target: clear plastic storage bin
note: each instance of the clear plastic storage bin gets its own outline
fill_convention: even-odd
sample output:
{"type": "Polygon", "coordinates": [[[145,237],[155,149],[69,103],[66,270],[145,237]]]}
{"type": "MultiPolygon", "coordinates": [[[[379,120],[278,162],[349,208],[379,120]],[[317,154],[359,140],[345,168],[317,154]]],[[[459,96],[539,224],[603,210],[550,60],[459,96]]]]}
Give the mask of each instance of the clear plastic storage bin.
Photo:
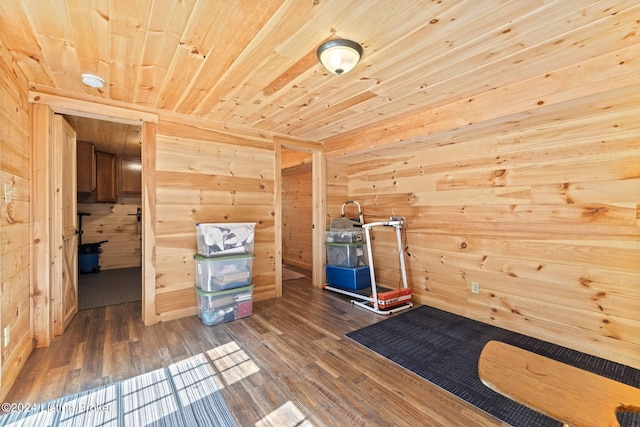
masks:
{"type": "Polygon", "coordinates": [[[361,228],[354,230],[338,230],[330,231],[326,232],[326,237],[325,241],[328,243],[351,243],[364,242],[364,233],[361,228]]]}
{"type": "Polygon", "coordinates": [[[196,227],[198,254],[206,257],[225,256],[235,254],[247,254],[253,252],[254,243],[255,223],[197,223],[196,227]]]}
{"type": "Polygon", "coordinates": [[[195,288],[197,296],[198,314],[204,325],[213,325],[231,321],[252,315],[252,307],[253,285],[250,286],[222,291],[216,292],[206,292],[196,286],[195,288]]]}
{"type": "Polygon", "coordinates": [[[244,254],[221,257],[209,258],[198,255],[194,256],[196,264],[196,285],[206,292],[211,292],[247,286],[251,283],[252,271],[252,267],[254,256],[253,254],[244,254]]]}
{"type": "Polygon", "coordinates": [[[329,243],[325,243],[326,247],[327,263],[329,265],[345,267],[360,267],[368,265],[367,259],[366,246],[364,243],[329,243]]]}

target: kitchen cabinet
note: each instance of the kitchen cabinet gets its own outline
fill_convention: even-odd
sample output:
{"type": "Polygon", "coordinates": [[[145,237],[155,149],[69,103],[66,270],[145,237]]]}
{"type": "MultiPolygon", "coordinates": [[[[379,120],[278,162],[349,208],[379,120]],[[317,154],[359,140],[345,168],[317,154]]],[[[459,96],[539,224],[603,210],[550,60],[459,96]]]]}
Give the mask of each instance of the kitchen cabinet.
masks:
{"type": "Polygon", "coordinates": [[[95,154],[95,149],[92,143],[81,141],[77,141],[76,149],[77,153],[77,193],[91,193],[95,191],[96,187],[96,178],[95,167],[96,163],[95,154]]]}
{"type": "Polygon", "coordinates": [[[112,154],[103,152],[96,151],[96,202],[117,202],[116,180],[117,178],[116,171],[116,156],[112,154]]]}
{"type": "Polygon", "coordinates": [[[142,177],[141,170],[141,160],[136,158],[118,157],[118,194],[123,195],[141,195],[141,181],[142,177]]]}

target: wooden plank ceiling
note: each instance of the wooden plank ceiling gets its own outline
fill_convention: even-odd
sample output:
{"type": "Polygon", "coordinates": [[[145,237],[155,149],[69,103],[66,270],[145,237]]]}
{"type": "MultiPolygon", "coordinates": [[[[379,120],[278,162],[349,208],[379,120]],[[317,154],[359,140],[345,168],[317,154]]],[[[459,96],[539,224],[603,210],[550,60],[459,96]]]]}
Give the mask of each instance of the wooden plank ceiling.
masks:
{"type": "MultiPolygon", "coordinates": [[[[592,26],[615,25],[614,15],[638,9],[637,1],[588,0],[454,0],[450,1],[370,0],[134,0],[1,0],[0,5],[0,39],[32,84],[56,88],[316,141],[324,141],[381,123],[392,123],[394,119],[469,98],[589,58],[595,49],[605,49],[611,41],[601,32],[593,41],[592,26]],[[316,49],[323,41],[336,37],[357,40],[365,50],[361,61],[352,72],[339,76],[328,73],[316,60],[316,49]],[[84,73],[98,74],[107,82],[103,90],[84,87],[79,76],[84,73]],[[590,49],[578,48],[589,42],[590,49]]],[[[136,133],[122,128],[114,133],[136,133]]]]}
{"type": "Polygon", "coordinates": [[[139,158],[141,157],[142,138],[141,127],[132,125],[74,116],[65,115],[65,119],[69,122],[76,132],[76,139],[89,142],[95,144],[96,150],[115,154],[122,157],[139,158]]]}

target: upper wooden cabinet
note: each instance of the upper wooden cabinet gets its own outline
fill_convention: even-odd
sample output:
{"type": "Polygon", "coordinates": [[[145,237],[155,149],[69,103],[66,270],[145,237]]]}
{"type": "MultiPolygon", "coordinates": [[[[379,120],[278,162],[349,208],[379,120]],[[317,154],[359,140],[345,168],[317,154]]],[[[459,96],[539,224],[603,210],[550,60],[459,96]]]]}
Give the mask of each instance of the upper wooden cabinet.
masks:
{"type": "Polygon", "coordinates": [[[77,181],[78,203],[117,202],[117,195],[141,195],[141,181],[142,177],[141,160],[137,158],[117,157],[113,154],[94,150],[94,144],[80,141],[77,144],[77,181]]]}
{"type": "Polygon", "coordinates": [[[95,166],[96,162],[94,145],[88,142],[81,141],[77,141],[76,150],[77,148],[77,193],[92,193],[96,188],[96,179],[95,166]]]}
{"type": "Polygon", "coordinates": [[[142,177],[141,170],[141,159],[121,157],[118,160],[118,194],[127,195],[141,195],[141,181],[142,177]]]}
{"type": "Polygon", "coordinates": [[[117,202],[116,181],[116,156],[112,154],[96,151],[96,202],[117,202]]]}

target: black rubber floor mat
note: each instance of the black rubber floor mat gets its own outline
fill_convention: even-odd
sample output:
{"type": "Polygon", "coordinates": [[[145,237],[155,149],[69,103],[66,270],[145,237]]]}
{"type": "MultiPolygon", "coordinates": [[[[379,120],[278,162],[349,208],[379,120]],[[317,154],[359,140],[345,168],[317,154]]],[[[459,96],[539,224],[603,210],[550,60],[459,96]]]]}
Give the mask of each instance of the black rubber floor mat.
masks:
{"type": "MultiPolygon", "coordinates": [[[[481,382],[478,375],[478,362],[480,354],[486,343],[491,340],[501,341],[524,349],[635,387],[640,387],[640,370],[579,352],[427,306],[422,306],[348,334],[349,338],[424,378],[428,381],[453,394],[500,420],[514,426],[561,426],[561,423],[495,392],[481,382]]],[[[640,414],[626,413],[620,420],[623,427],[640,426],[640,414]]]]}

